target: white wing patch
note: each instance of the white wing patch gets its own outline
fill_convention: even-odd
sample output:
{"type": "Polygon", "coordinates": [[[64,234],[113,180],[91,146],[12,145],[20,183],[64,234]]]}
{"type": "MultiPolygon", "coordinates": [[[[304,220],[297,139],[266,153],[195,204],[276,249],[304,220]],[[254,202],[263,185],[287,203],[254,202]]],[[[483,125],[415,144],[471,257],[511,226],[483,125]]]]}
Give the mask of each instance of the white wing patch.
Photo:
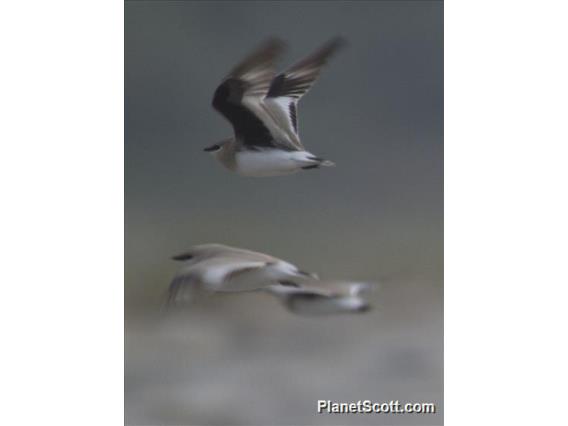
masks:
{"type": "Polygon", "coordinates": [[[269,109],[278,125],[284,128],[288,132],[298,136],[297,115],[296,99],[289,97],[278,97],[276,98],[265,98],[264,103],[269,109]]]}

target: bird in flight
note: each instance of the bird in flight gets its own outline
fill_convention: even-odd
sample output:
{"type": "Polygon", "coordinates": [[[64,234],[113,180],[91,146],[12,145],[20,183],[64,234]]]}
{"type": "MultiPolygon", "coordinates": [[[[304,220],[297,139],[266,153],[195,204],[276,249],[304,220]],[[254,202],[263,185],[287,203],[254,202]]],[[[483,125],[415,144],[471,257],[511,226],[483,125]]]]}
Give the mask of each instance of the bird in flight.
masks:
{"type": "Polygon", "coordinates": [[[322,68],[333,54],[344,44],[342,38],[334,38],[326,43],[317,50],[278,75],[275,70],[274,62],[284,49],[284,43],[277,39],[269,39],[233,69],[217,88],[212,101],[213,107],[231,123],[234,131],[234,136],[206,148],[205,151],[210,152],[228,169],[241,175],[258,177],[284,175],[325,166],[333,166],[334,163],[314,155],[305,149],[299,137],[297,104],[310,89],[320,74],[322,68]]]}
{"type": "Polygon", "coordinates": [[[285,308],[296,314],[310,316],[343,313],[355,313],[366,312],[371,307],[364,296],[370,288],[370,284],[351,281],[320,281],[316,274],[303,271],[296,266],[284,260],[262,253],[220,244],[204,244],[195,246],[172,258],[183,263],[168,287],[167,302],[169,306],[188,300],[197,292],[202,291],[214,293],[229,293],[259,291],[267,292],[281,301],[285,308]]]}
{"type": "Polygon", "coordinates": [[[187,251],[173,257],[172,259],[183,262],[181,267],[171,283],[168,292],[168,302],[174,302],[191,295],[193,291],[198,289],[213,292],[237,292],[258,290],[270,285],[282,282],[286,285],[295,286],[297,282],[307,278],[314,278],[318,276],[301,270],[296,266],[288,262],[266,254],[220,244],[203,244],[192,247],[187,251]]]}
{"type": "Polygon", "coordinates": [[[321,281],[313,279],[304,281],[301,286],[293,286],[278,284],[267,286],[264,290],[277,297],[290,312],[305,316],[315,316],[345,313],[361,313],[366,312],[371,309],[370,303],[366,300],[365,295],[371,288],[370,284],[366,283],[343,281],[321,281]]]}

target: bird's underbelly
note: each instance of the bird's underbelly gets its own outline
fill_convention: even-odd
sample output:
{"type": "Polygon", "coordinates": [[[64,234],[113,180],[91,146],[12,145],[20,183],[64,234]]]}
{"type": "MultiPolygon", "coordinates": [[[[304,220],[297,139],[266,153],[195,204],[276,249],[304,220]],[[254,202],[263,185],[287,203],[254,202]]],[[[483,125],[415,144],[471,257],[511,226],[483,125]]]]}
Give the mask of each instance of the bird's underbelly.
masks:
{"type": "Polygon", "coordinates": [[[312,155],[304,151],[288,151],[273,149],[272,150],[250,151],[241,151],[236,154],[236,171],[240,174],[247,176],[256,176],[254,177],[285,175],[297,172],[303,167],[314,162],[308,158],[312,155]]]}

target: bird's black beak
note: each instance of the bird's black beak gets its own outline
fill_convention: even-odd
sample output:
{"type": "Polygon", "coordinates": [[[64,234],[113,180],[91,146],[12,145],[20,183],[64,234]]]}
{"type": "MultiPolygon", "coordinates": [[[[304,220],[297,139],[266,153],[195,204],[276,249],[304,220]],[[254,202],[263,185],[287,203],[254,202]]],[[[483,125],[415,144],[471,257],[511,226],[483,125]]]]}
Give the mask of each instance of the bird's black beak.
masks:
{"type": "Polygon", "coordinates": [[[193,258],[193,255],[192,255],[188,253],[184,253],[171,257],[172,260],[181,261],[189,260],[193,258]]]}
{"type": "Polygon", "coordinates": [[[217,151],[221,149],[221,146],[217,144],[210,146],[203,149],[203,151],[208,152],[212,152],[217,151]]]}

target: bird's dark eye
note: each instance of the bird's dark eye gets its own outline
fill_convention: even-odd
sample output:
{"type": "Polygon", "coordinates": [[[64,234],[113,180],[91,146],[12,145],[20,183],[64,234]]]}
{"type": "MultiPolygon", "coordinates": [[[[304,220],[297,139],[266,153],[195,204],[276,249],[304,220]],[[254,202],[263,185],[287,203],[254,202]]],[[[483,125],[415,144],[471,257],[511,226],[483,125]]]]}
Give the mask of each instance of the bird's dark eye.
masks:
{"type": "Polygon", "coordinates": [[[172,257],[173,260],[182,261],[189,260],[193,258],[194,256],[191,254],[187,253],[183,253],[172,257]]]}

